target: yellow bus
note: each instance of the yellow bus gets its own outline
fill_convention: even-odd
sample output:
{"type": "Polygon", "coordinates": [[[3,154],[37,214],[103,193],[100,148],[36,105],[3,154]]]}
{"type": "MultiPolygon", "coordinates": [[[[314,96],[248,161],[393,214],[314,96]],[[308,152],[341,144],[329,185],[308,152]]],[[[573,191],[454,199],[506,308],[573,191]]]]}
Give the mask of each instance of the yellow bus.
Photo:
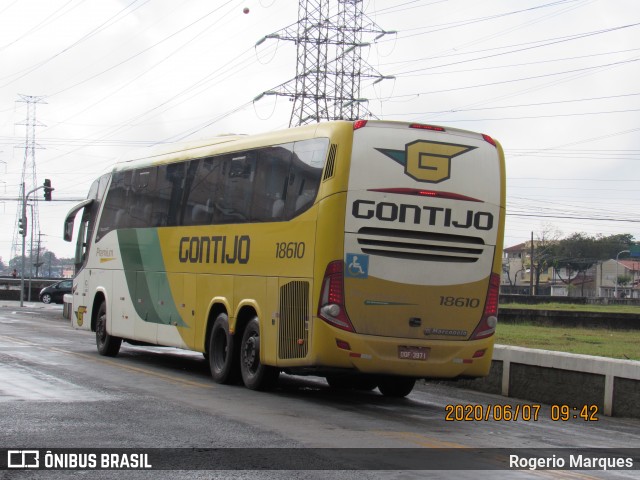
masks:
{"type": "Polygon", "coordinates": [[[280,373],[324,376],[332,387],[375,389],[388,396],[406,396],[419,378],[486,376],[490,367],[497,316],[505,209],[505,173],[502,147],[488,135],[433,125],[364,120],[327,122],[258,135],[219,137],[209,141],[157,147],[123,158],[111,172],[94,181],[86,200],[75,206],[65,218],[65,240],[72,241],[76,213],[82,211],[76,235],[76,274],[73,284],[72,325],[95,332],[99,354],[117,356],[122,342],[177,347],[204,353],[216,383],[243,382],[249,389],[264,390],[274,385],[280,373]]]}

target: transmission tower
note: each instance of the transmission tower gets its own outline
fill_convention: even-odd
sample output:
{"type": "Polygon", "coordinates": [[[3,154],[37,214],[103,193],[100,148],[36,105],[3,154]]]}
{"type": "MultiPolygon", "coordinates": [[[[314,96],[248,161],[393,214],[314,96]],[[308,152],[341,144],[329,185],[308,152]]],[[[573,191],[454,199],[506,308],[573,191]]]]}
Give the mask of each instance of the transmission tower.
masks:
{"type": "Polygon", "coordinates": [[[365,107],[367,100],[360,96],[361,82],[364,77],[379,81],[386,78],[377,72],[362,59],[362,48],[371,44],[363,41],[363,34],[376,35],[374,41],[389,32],[382,30],[364,14],[362,7],[363,0],[337,0],[337,12],[332,15],[331,0],[299,0],[298,22],[278,32],[268,35],[259,41],[257,46],[268,39],[277,39],[295,42],[297,47],[296,77],[262,94],[256,100],[266,95],[286,96],[293,100],[293,105],[289,126],[339,119],[353,120],[371,115],[365,107]]]}
{"type": "MultiPolygon", "coordinates": [[[[36,127],[46,126],[38,121],[36,115],[36,106],[40,103],[46,104],[42,96],[32,96],[19,94],[18,102],[26,103],[27,112],[26,119],[16,124],[19,125],[24,125],[26,131],[25,135],[23,165],[22,168],[20,198],[24,198],[24,194],[37,186],[37,182],[35,150],[41,148],[36,141],[36,127]]],[[[28,226],[27,231],[30,232],[31,245],[33,245],[33,235],[39,233],[39,225],[38,204],[37,197],[30,198],[30,207],[27,214],[28,222],[28,226]]],[[[20,201],[18,207],[16,217],[12,247],[12,259],[21,252],[22,236],[19,231],[18,226],[19,220],[22,216],[22,206],[20,201]]]]}

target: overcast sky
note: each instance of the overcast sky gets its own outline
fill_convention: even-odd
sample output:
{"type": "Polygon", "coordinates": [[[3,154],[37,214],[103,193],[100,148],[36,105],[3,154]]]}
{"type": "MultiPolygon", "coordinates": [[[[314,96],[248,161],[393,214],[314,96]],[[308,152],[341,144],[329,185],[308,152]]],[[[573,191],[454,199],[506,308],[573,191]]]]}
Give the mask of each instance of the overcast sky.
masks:
{"type": "MultiPolygon", "coordinates": [[[[381,119],[427,122],[482,132],[497,138],[505,149],[507,164],[507,207],[506,246],[547,235],[630,233],[640,241],[640,56],[640,0],[364,0],[365,13],[380,28],[392,32],[363,50],[364,59],[381,74],[395,77],[373,85],[366,79],[361,96],[369,99],[368,109],[381,119]]],[[[60,257],[72,257],[74,246],[61,240],[64,214],[86,194],[92,181],[110,168],[123,152],[155,143],[212,136],[224,133],[255,133],[287,127],[292,105],[286,98],[266,97],[254,103],[253,98],[295,76],[296,50],[291,42],[271,40],[254,47],[260,38],[296,23],[298,11],[296,0],[173,0],[0,0],[0,208],[0,257],[8,263],[16,228],[19,190],[25,157],[27,106],[23,96],[36,96],[35,159],[37,186],[50,177],[55,188],[54,202],[38,202],[42,245],[60,257]]],[[[27,190],[33,188],[30,164],[26,171],[27,190]]]]}

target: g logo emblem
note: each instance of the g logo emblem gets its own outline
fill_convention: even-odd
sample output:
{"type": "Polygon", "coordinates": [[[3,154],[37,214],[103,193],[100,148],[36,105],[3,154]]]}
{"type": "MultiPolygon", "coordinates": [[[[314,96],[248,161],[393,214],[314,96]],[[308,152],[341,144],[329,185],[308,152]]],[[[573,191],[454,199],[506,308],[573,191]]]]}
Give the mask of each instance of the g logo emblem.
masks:
{"type": "Polygon", "coordinates": [[[424,182],[437,183],[450,178],[451,159],[468,151],[476,147],[474,147],[436,142],[422,141],[421,140],[406,145],[406,154],[407,162],[405,166],[405,173],[416,180],[424,182]]]}
{"type": "Polygon", "coordinates": [[[449,178],[451,173],[451,159],[476,148],[471,146],[430,141],[419,140],[405,145],[405,151],[384,149],[375,149],[399,163],[405,167],[405,173],[417,181],[429,183],[438,183],[449,178]]]}

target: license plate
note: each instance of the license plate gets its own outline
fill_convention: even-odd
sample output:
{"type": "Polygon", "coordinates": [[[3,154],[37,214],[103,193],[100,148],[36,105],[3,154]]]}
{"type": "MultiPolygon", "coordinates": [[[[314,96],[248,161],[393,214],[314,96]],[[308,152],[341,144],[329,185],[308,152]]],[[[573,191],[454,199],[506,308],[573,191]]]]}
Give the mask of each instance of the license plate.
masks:
{"type": "Polygon", "coordinates": [[[429,348],[425,347],[407,346],[398,346],[398,355],[399,359],[408,360],[413,360],[426,361],[428,357],[429,352],[429,348]]]}

